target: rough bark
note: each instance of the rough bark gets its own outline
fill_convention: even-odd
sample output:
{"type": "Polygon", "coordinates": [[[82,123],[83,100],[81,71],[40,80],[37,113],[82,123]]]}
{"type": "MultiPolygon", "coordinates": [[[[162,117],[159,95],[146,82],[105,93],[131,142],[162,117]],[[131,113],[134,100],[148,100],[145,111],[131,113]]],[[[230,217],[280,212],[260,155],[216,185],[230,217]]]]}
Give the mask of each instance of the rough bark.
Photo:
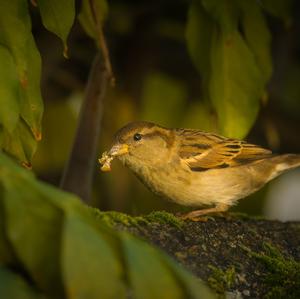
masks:
{"type": "Polygon", "coordinates": [[[300,222],[289,222],[285,223],[244,217],[240,215],[231,215],[227,217],[220,217],[210,218],[205,222],[182,222],[172,215],[164,212],[156,212],[144,217],[137,217],[133,218],[122,214],[114,213],[101,213],[100,217],[122,230],[126,230],[156,245],[178,261],[197,276],[206,282],[220,294],[226,294],[226,298],[300,298],[300,222]]]}

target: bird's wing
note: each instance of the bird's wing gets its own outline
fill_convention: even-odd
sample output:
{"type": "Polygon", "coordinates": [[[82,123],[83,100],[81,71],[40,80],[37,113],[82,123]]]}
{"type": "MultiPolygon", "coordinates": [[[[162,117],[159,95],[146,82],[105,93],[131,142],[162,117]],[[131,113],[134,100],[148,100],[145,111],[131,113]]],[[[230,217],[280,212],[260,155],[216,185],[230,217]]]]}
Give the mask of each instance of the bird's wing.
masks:
{"type": "Polygon", "coordinates": [[[247,143],[247,142],[234,139],[230,139],[217,135],[203,132],[196,130],[182,130],[178,132],[181,137],[181,142],[179,150],[179,155],[182,161],[188,165],[192,171],[204,171],[210,169],[218,168],[233,167],[249,163],[271,156],[272,152],[259,146],[247,143]]]}

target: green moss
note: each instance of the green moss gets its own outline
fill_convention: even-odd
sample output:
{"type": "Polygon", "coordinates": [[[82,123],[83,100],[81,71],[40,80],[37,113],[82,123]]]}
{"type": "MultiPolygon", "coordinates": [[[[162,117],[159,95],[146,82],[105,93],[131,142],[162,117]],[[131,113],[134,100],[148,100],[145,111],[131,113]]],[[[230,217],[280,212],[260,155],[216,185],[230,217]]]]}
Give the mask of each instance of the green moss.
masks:
{"type": "Polygon", "coordinates": [[[214,289],[217,293],[222,294],[223,294],[228,290],[234,287],[236,276],[235,267],[233,266],[230,267],[225,270],[219,269],[211,265],[207,266],[212,270],[211,274],[208,279],[208,283],[212,289],[214,289]]]}
{"type": "Polygon", "coordinates": [[[150,222],[157,222],[162,224],[166,224],[177,227],[178,229],[182,229],[182,228],[184,225],[184,221],[170,213],[163,211],[156,211],[144,216],[144,219],[150,222]]]}
{"type": "Polygon", "coordinates": [[[135,217],[122,213],[114,211],[103,212],[95,208],[90,208],[92,214],[98,219],[99,219],[107,225],[113,227],[118,224],[121,224],[125,226],[136,226],[154,223],[156,222],[162,224],[167,224],[175,227],[181,229],[184,224],[184,222],[172,214],[168,213],[164,211],[156,211],[144,216],[139,216],[135,217]]]}
{"type": "Polygon", "coordinates": [[[246,249],[248,253],[262,263],[266,268],[267,272],[264,276],[264,282],[270,289],[264,297],[268,299],[274,298],[278,299],[282,298],[289,299],[296,299],[300,298],[300,262],[295,261],[292,257],[285,257],[279,250],[269,243],[266,243],[263,245],[264,251],[260,253],[256,253],[251,251],[247,248],[246,249]]]}
{"type": "Polygon", "coordinates": [[[146,223],[146,221],[142,219],[144,218],[142,217],[133,217],[126,214],[114,211],[104,212],[101,211],[95,208],[91,208],[92,213],[95,217],[103,222],[107,225],[111,227],[113,227],[118,224],[121,224],[125,226],[134,226],[138,225],[142,223],[146,223]]]}

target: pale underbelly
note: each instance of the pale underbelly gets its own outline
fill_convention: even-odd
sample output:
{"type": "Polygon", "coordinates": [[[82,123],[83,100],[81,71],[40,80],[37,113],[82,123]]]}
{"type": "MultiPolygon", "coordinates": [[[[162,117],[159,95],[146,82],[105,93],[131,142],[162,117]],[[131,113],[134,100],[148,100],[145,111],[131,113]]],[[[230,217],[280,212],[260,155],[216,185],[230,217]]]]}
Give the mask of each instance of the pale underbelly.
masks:
{"type": "Polygon", "coordinates": [[[232,205],[239,199],[245,197],[259,189],[262,186],[254,179],[255,175],[249,168],[245,168],[245,171],[237,171],[233,168],[227,169],[209,170],[204,172],[192,173],[192,172],[185,174],[184,179],[180,179],[169,173],[160,172],[156,173],[152,171],[152,174],[147,181],[143,181],[151,190],[171,201],[181,205],[192,206],[214,205],[221,203],[232,205]]]}

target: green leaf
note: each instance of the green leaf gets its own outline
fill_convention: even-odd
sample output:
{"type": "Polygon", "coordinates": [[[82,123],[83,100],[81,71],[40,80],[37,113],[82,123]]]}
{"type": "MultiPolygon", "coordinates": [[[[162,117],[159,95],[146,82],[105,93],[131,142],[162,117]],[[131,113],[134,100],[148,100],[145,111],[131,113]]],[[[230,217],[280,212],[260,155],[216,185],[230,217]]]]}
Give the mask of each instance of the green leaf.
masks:
{"type": "Polygon", "coordinates": [[[182,111],[186,102],[187,94],[186,88],[183,83],[168,76],[164,74],[160,73],[151,73],[145,80],[142,92],[142,105],[141,118],[147,120],[152,121],[158,123],[162,125],[171,126],[176,126],[181,121],[182,115],[182,111]]]}
{"type": "Polygon", "coordinates": [[[236,4],[236,0],[225,0],[221,1],[217,0],[201,0],[202,4],[204,8],[207,12],[214,20],[225,34],[230,34],[234,31],[235,31],[238,26],[239,14],[239,10],[236,4]]]}
{"type": "MultiPolygon", "coordinates": [[[[212,19],[204,9],[199,0],[193,0],[189,8],[188,14],[188,18],[186,28],[186,38],[188,51],[193,62],[198,71],[201,75],[202,99],[203,97],[204,101],[209,101],[208,87],[210,76],[210,61],[208,58],[210,55],[213,31],[215,26],[216,26],[212,19]]],[[[203,115],[198,115],[193,119],[201,121],[203,115]]],[[[205,119],[210,119],[209,115],[205,115],[205,119]]]]}
{"type": "Polygon", "coordinates": [[[59,256],[62,220],[62,212],[56,207],[52,205],[47,198],[47,195],[41,190],[39,185],[28,179],[25,172],[15,173],[1,164],[1,174],[0,179],[4,187],[3,195],[5,219],[6,233],[9,240],[14,249],[15,254],[25,267],[37,285],[43,290],[51,294],[54,292],[56,295],[62,293],[62,285],[60,271],[60,263],[59,256]]]}
{"type": "Polygon", "coordinates": [[[20,119],[15,130],[11,134],[5,129],[2,130],[1,145],[4,151],[5,151],[12,156],[20,160],[24,166],[31,167],[31,161],[37,145],[36,141],[31,133],[30,129],[24,121],[20,119]]]}
{"type": "MultiPolygon", "coordinates": [[[[186,33],[188,49],[193,61],[203,78],[203,97],[206,104],[210,101],[216,112],[219,132],[229,137],[242,138],[248,133],[256,118],[259,107],[259,98],[263,95],[264,89],[272,73],[272,67],[270,49],[271,37],[266,22],[259,5],[256,1],[242,1],[228,0],[222,1],[210,0],[194,1],[190,7],[186,33]]],[[[212,119],[208,114],[205,126],[209,127],[212,119]]]]}
{"type": "Polygon", "coordinates": [[[14,273],[0,266],[0,298],[7,299],[36,299],[40,298],[41,299],[46,297],[40,295],[29,286],[21,276],[14,273]]]}
{"type": "Polygon", "coordinates": [[[264,16],[259,5],[256,1],[237,1],[240,6],[243,14],[242,17],[242,23],[245,41],[246,41],[249,48],[254,55],[257,64],[262,74],[264,81],[264,85],[269,80],[272,72],[271,49],[271,35],[269,30],[264,16]]]}
{"type": "MultiPolygon", "coordinates": [[[[12,264],[13,262],[14,256],[13,258],[12,248],[10,245],[9,241],[8,241],[5,229],[4,212],[4,210],[2,200],[2,193],[1,191],[0,202],[0,265],[12,264]]],[[[1,299],[1,295],[0,297],[1,299]]]]}
{"type": "Polygon", "coordinates": [[[101,294],[101,298],[126,298],[125,293],[125,286],[122,280],[122,267],[118,256],[114,255],[112,249],[107,242],[95,228],[91,226],[75,214],[68,213],[64,225],[62,247],[62,264],[65,287],[68,298],[83,298],[98,299],[101,294]]]}
{"type": "Polygon", "coordinates": [[[82,0],[82,4],[80,14],[79,12],[78,18],[82,26],[88,35],[93,38],[96,39],[97,35],[97,32],[96,25],[94,17],[96,18],[100,25],[101,24],[105,21],[108,13],[108,5],[106,0],[82,0]],[[90,6],[90,2],[93,2],[95,9],[93,14],[90,6]]]}
{"type": "Polygon", "coordinates": [[[30,128],[36,140],[39,141],[41,138],[41,123],[43,111],[43,102],[41,96],[40,86],[41,70],[41,60],[40,55],[37,49],[32,35],[30,35],[28,42],[28,50],[25,57],[21,57],[22,54],[19,52],[15,55],[20,55],[19,58],[26,62],[26,67],[21,78],[21,87],[22,85],[21,94],[21,116],[25,121],[30,128]]]}
{"type": "Polygon", "coordinates": [[[151,299],[155,298],[166,299],[170,298],[174,299],[179,298],[185,298],[184,294],[172,272],[161,262],[159,252],[142,241],[138,240],[127,234],[122,234],[122,247],[123,245],[125,263],[127,267],[129,281],[133,294],[133,298],[146,299],[151,299]]]}
{"type": "Polygon", "coordinates": [[[209,89],[211,100],[216,110],[219,123],[219,129],[221,133],[229,137],[240,138],[244,138],[255,121],[258,112],[259,104],[259,99],[262,94],[264,86],[264,81],[261,72],[257,65],[253,54],[238,32],[236,31],[230,35],[215,32],[212,47],[211,55],[212,71],[209,89]]]}
{"type": "Polygon", "coordinates": [[[31,24],[27,4],[27,2],[22,0],[18,0],[14,1],[0,1],[0,24],[1,28],[0,35],[0,43],[8,49],[13,57],[15,62],[18,75],[18,80],[21,87],[21,97],[20,101],[21,105],[21,114],[24,119],[31,128],[35,136],[40,135],[40,127],[42,108],[42,103],[39,84],[40,80],[41,65],[39,53],[36,47],[31,31],[31,24]]]}
{"type": "Polygon", "coordinates": [[[38,3],[43,24],[47,29],[57,35],[62,41],[65,49],[64,52],[66,55],[67,47],[67,38],[71,28],[74,22],[75,16],[75,5],[74,0],[63,0],[65,1],[57,0],[39,0],[38,3]]]}
{"type": "Polygon", "coordinates": [[[0,242],[15,254],[12,258],[16,269],[22,269],[37,288],[45,292],[45,294],[59,298],[66,296],[70,298],[126,298],[133,293],[133,298],[211,298],[203,296],[208,292],[206,287],[200,283],[196,284],[196,279],[183,269],[176,268],[175,263],[159,251],[144,242],[126,234],[118,232],[103,226],[101,222],[95,220],[90,212],[77,198],[70,194],[62,192],[51,186],[36,181],[32,173],[19,167],[4,155],[0,153],[0,185],[2,192],[0,199],[0,211],[4,221],[0,222],[0,228],[7,236],[7,242],[0,242]]]}
{"type": "Polygon", "coordinates": [[[186,38],[188,50],[194,64],[198,70],[202,75],[207,77],[210,69],[210,64],[207,58],[210,52],[211,46],[212,35],[214,24],[212,20],[197,0],[193,0],[189,8],[186,29],[186,38]]]}
{"type": "Polygon", "coordinates": [[[19,96],[20,92],[20,86],[19,82],[16,67],[13,58],[8,49],[0,45],[0,108],[0,121],[3,127],[11,134],[15,130],[17,123],[19,119],[20,109],[20,100],[19,96]]]}
{"type": "Polygon", "coordinates": [[[174,261],[163,253],[146,243],[126,233],[121,233],[121,238],[124,255],[124,260],[127,270],[127,274],[130,286],[133,293],[133,298],[149,299],[156,298],[173,298],[210,299],[215,298],[208,288],[204,284],[181,267],[174,261]]]}
{"type": "Polygon", "coordinates": [[[212,299],[216,298],[209,288],[208,288],[200,281],[182,268],[183,267],[176,263],[171,259],[168,256],[164,258],[164,263],[170,267],[175,275],[177,276],[179,282],[183,287],[186,291],[186,294],[184,298],[199,299],[212,299]]]}
{"type": "MultiPolygon", "coordinates": [[[[5,117],[1,119],[1,123],[4,127],[5,131],[2,135],[8,134],[4,140],[12,140],[14,130],[17,130],[17,123],[24,119],[30,130],[32,135],[30,142],[32,143],[41,139],[41,121],[43,109],[43,105],[40,92],[40,85],[41,63],[39,53],[36,47],[31,31],[31,25],[27,1],[19,0],[13,1],[0,1],[0,42],[1,46],[0,55],[1,60],[6,57],[7,61],[1,61],[1,68],[6,62],[9,72],[10,83],[6,85],[7,79],[3,79],[3,75],[0,70],[1,90],[1,95],[6,97],[0,101],[7,101],[7,113],[5,117]]],[[[16,152],[21,153],[21,149],[13,153],[9,152],[22,162],[31,162],[25,160],[24,155],[16,156],[16,152]]],[[[2,143],[2,147],[9,149],[11,145],[2,143]]],[[[31,147],[32,152],[27,155],[30,158],[33,154],[35,147],[31,147]]],[[[21,141],[21,147],[25,146],[21,141]]]]}

